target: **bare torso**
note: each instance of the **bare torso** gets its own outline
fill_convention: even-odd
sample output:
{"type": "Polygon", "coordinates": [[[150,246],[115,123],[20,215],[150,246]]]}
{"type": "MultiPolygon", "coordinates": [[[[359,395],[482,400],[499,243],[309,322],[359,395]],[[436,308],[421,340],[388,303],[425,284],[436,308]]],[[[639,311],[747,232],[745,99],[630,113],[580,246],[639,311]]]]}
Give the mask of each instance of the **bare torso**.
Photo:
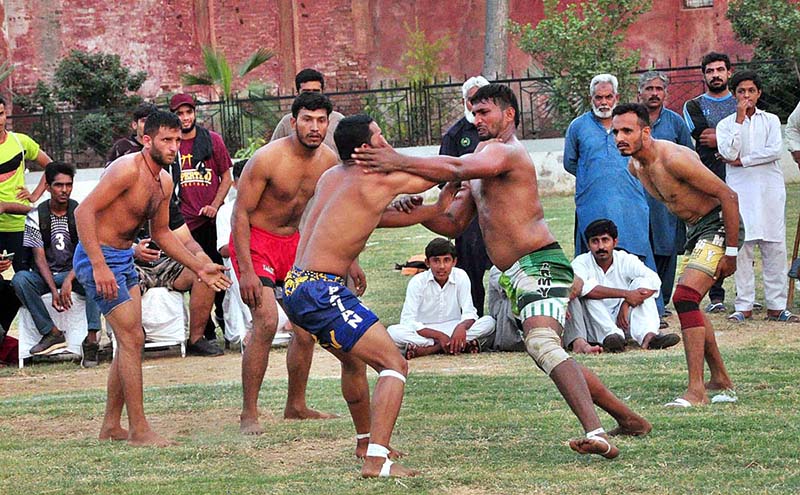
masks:
{"type": "Polygon", "coordinates": [[[171,179],[168,173],[162,170],[155,176],[149,169],[142,154],[136,153],[123,156],[113,162],[103,174],[122,174],[125,178],[125,182],[131,186],[119,192],[119,195],[104,208],[96,211],[94,222],[99,244],[120,249],[130,248],[144,222],[153,218],[171,189],[171,179]]]}
{"type": "Polygon", "coordinates": [[[249,215],[250,225],[280,235],[290,235],[297,231],[302,217],[308,203],[314,194],[317,182],[323,173],[337,163],[336,154],[326,145],[322,145],[312,154],[298,154],[292,147],[291,136],[266,145],[257,152],[248,166],[259,169],[264,174],[263,181],[256,181],[250,184],[246,181],[239,181],[239,197],[248,193],[248,188],[264,186],[256,207],[249,215]]]}
{"type": "Polygon", "coordinates": [[[720,205],[719,200],[693,185],[696,181],[686,181],[687,174],[704,176],[707,181],[717,177],[702,164],[697,154],[690,149],[668,141],[652,140],[655,158],[651,163],[644,164],[632,156],[629,165],[632,174],[640,180],[645,188],[651,195],[665,204],[670,211],[688,224],[694,224],[714,208],[720,205]]]}
{"type": "MultiPolygon", "coordinates": [[[[479,222],[490,259],[501,270],[507,269],[523,256],[554,242],[555,238],[544,221],[543,210],[539,196],[535,166],[523,145],[515,137],[504,143],[492,142],[485,146],[503,146],[512,166],[509,170],[493,177],[470,180],[470,187],[477,209],[479,222]]],[[[480,153],[484,146],[480,146],[475,153],[480,153]]]]}

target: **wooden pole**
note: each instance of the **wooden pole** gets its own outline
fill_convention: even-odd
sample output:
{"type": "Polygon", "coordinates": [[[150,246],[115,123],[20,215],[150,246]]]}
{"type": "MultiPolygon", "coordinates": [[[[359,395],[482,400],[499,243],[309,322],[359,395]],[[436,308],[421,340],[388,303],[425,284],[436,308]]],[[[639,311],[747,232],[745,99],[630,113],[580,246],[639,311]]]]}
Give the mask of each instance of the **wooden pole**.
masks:
{"type": "MultiPolygon", "coordinates": [[[[800,216],[798,216],[798,220],[797,224],[792,255],[792,264],[796,258],[797,260],[798,253],[798,249],[800,246],[800,216]]],[[[789,278],[789,285],[787,301],[787,309],[794,307],[795,278],[789,278]]]]}

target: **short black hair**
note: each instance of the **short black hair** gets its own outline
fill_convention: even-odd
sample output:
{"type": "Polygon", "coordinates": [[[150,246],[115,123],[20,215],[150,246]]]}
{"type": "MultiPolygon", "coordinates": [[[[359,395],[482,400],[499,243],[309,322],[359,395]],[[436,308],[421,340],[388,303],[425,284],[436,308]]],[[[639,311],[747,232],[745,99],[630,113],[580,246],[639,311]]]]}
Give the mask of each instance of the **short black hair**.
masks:
{"type": "Polygon", "coordinates": [[[614,239],[618,239],[618,229],[615,223],[608,219],[599,219],[592,222],[587,226],[584,232],[585,239],[588,243],[589,239],[606,234],[610,235],[614,239]]]}
{"type": "Polygon", "coordinates": [[[641,127],[651,126],[650,125],[649,113],[646,106],[640,103],[624,103],[616,106],[612,112],[612,116],[622,115],[628,113],[634,113],[638,117],[638,121],[641,127]]]}
{"type": "Polygon", "coordinates": [[[296,89],[299,93],[301,84],[306,82],[313,81],[319,81],[321,85],[321,89],[324,91],[325,82],[324,77],[322,73],[316,70],[310,68],[306,68],[297,73],[295,79],[295,83],[296,89]]]}
{"type": "Polygon", "coordinates": [[[737,72],[731,77],[729,84],[731,91],[735,92],[739,84],[745,81],[752,81],[758,90],[761,90],[761,79],[759,75],[754,71],[750,70],[745,71],[737,72]]]}
{"type": "Polygon", "coordinates": [[[432,258],[432,257],[450,255],[455,259],[457,256],[455,246],[447,239],[438,237],[429,242],[425,249],[425,254],[426,260],[432,258]]]}
{"type": "Polygon", "coordinates": [[[312,110],[325,109],[329,116],[333,109],[332,103],[328,97],[320,93],[312,92],[306,92],[297,96],[292,104],[291,110],[293,118],[297,118],[300,110],[304,108],[308,110],[312,110]]]}
{"type": "Polygon", "coordinates": [[[76,171],[75,166],[59,161],[52,161],[46,165],[44,173],[47,185],[51,185],[54,181],[56,176],[60,174],[68,175],[69,177],[74,178],[76,171]]]}
{"type": "Polygon", "coordinates": [[[720,61],[725,62],[726,69],[730,71],[731,65],[730,58],[726,54],[715,52],[710,52],[704,56],[701,62],[701,71],[705,74],[706,66],[711,63],[720,61]]]}
{"type": "Polygon", "coordinates": [[[133,121],[137,121],[140,119],[148,117],[152,113],[159,110],[154,104],[145,102],[138,105],[134,110],[132,114],[133,118],[133,121]]]}
{"type": "Polygon", "coordinates": [[[5,107],[6,103],[6,100],[1,95],[0,98],[0,105],[4,105],[5,107]]]}
{"type": "Polygon", "coordinates": [[[490,100],[504,110],[510,106],[514,109],[515,113],[514,120],[515,126],[519,126],[520,120],[520,112],[516,97],[511,88],[506,85],[495,83],[480,87],[470,101],[473,105],[482,101],[490,100]]]}
{"type": "Polygon", "coordinates": [[[370,142],[372,136],[372,132],[369,125],[374,121],[369,115],[363,114],[358,114],[341,119],[334,133],[334,141],[342,161],[349,160],[357,147],[370,142]]]}
{"type": "Polygon", "coordinates": [[[162,127],[170,129],[181,129],[180,121],[176,114],[169,112],[158,110],[148,115],[143,132],[152,138],[154,138],[162,127]]]}
{"type": "Polygon", "coordinates": [[[246,164],[248,160],[246,160],[242,159],[234,163],[233,167],[232,168],[232,175],[234,180],[238,180],[240,177],[242,173],[243,169],[246,164]]]}

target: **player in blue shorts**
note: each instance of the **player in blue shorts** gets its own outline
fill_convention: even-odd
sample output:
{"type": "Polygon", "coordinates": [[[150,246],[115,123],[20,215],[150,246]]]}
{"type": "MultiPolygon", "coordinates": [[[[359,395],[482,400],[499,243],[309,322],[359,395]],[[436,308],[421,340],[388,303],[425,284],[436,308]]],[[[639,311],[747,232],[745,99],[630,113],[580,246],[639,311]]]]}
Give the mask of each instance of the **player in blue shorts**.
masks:
{"type": "Polygon", "coordinates": [[[165,446],[171,443],[151,430],[144,413],[141,360],[144,341],[141,320],[141,293],[137,284],[138,278],[133,266],[133,242],[142,224],[149,219],[152,238],[165,253],[191,270],[205,283],[217,291],[227,289],[231,283],[224,275],[224,267],[195,257],[170,230],[168,224],[168,212],[172,183],[170,175],[161,168],[170,165],[176,156],[180,141],[180,122],[174,114],[154,111],[146,120],[144,132],[144,149],[139,153],[126,155],[115,160],[107,169],[98,184],[75,211],[76,224],[80,241],[76,249],[73,263],[76,276],[87,292],[87,297],[93,297],[114,330],[117,344],[116,354],[110,368],[105,416],[99,436],[100,440],[125,440],[135,446],[165,446]],[[121,427],[121,416],[123,405],[127,411],[129,430],[121,427]]]}
{"type": "MultiPolygon", "coordinates": [[[[393,456],[389,443],[402,401],[408,368],[406,361],[377,317],[344,286],[344,280],[349,268],[364,247],[371,233],[377,226],[394,226],[390,218],[400,216],[395,210],[387,211],[387,206],[399,193],[419,193],[436,184],[402,172],[387,174],[365,175],[361,169],[353,166],[350,159],[353,149],[358,146],[388,146],[377,124],[365,114],[341,119],[334,136],[343,163],[328,170],[322,175],[317,185],[314,204],[307,213],[307,220],[301,235],[294,267],[286,278],[284,301],[289,318],[307,330],[342,363],[342,391],[351,413],[360,446],[366,444],[366,458],[361,470],[364,477],[390,476],[395,477],[412,476],[417,473],[388,459],[393,456]],[[371,405],[366,375],[366,364],[379,373],[371,405]]],[[[435,214],[443,214],[456,190],[451,185],[441,193],[439,203],[427,210],[435,214]]]]}

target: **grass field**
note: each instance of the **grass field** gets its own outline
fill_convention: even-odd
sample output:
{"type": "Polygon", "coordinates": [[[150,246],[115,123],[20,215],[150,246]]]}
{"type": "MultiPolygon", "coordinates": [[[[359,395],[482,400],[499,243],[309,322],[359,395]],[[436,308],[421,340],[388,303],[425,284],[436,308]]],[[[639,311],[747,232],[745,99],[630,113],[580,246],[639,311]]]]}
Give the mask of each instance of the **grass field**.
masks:
{"type": "MultiPolygon", "coordinates": [[[[681,347],[659,352],[631,351],[621,354],[577,358],[598,373],[608,386],[652,423],[655,430],[645,438],[624,438],[617,441],[622,453],[615,461],[576,456],[565,443],[583,432],[552,384],[523,353],[492,353],[456,357],[436,356],[412,361],[405,399],[392,444],[409,453],[403,464],[423,471],[421,477],[399,481],[362,480],[353,454],[354,432],[340,395],[337,364],[323,350],[317,352],[307,395],[312,406],[342,415],[331,421],[288,422],[280,420],[286,391],[285,350],[274,351],[260,399],[267,432],[257,439],[239,436],[237,419],[241,398],[238,355],[231,353],[221,358],[163,358],[145,360],[145,407],[154,428],[181,443],[166,449],[135,449],[121,443],[101,443],[96,438],[105,400],[104,383],[108,364],[84,371],[69,363],[0,370],[0,493],[27,494],[53,493],[80,494],[161,493],[165,494],[328,493],[334,494],[431,493],[459,494],[692,493],[800,493],[800,457],[796,449],[800,435],[800,325],[789,326],[757,320],[736,326],[715,315],[713,321],[727,366],[737,387],[739,402],[682,410],[666,409],[661,405],[683,392],[686,365],[681,347]]],[[[433,235],[420,227],[375,232],[362,259],[369,285],[366,302],[387,323],[397,322],[407,280],[391,268],[421,250],[433,235]]],[[[545,198],[546,218],[558,238],[571,256],[573,205],[571,196],[545,198]]],[[[800,205],[798,185],[787,188],[788,245],[791,250],[800,205]]],[[[677,318],[670,317],[670,331],[678,331],[677,318]]],[[[612,419],[601,413],[604,426],[613,427],[612,419]]]]}

